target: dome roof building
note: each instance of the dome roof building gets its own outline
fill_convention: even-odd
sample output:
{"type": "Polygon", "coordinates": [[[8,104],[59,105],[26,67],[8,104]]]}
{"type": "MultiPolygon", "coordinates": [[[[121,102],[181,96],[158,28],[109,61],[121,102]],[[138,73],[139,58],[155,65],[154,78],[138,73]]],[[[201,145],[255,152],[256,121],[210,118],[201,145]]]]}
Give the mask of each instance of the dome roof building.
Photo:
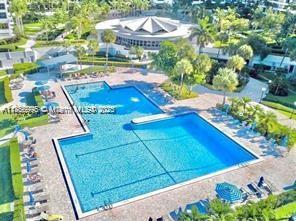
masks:
{"type": "Polygon", "coordinates": [[[102,43],[101,36],[104,31],[105,30],[109,29],[113,30],[116,36],[116,45],[122,46],[123,48],[128,50],[132,46],[140,46],[147,50],[158,50],[161,42],[165,40],[169,40],[174,41],[180,38],[188,38],[194,25],[169,18],[153,16],[148,16],[144,17],[133,17],[109,20],[101,22],[96,25],[96,29],[98,34],[99,42],[102,43]]]}

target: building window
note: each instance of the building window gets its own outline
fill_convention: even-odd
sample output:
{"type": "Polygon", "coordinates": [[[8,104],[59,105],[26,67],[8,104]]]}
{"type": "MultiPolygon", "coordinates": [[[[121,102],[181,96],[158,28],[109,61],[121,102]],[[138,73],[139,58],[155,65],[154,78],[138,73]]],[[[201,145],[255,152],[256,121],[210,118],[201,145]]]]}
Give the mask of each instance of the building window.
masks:
{"type": "Polygon", "coordinates": [[[0,3],[0,10],[4,10],[5,8],[5,4],[4,3],[0,3]]]}
{"type": "Polygon", "coordinates": [[[0,19],[3,18],[7,18],[7,16],[5,12],[1,12],[0,15],[0,19]]]}

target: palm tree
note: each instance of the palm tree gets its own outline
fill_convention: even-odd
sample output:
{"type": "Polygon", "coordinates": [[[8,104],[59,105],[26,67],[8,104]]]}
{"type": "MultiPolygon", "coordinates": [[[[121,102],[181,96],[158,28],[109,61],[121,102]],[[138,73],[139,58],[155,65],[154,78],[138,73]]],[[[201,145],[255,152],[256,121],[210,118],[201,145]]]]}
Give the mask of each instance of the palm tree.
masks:
{"type": "Polygon", "coordinates": [[[243,106],[243,113],[246,113],[246,108],[248,103],[252,101],[251,98],[247,97],[242,97],[240,101],[241,101],[241,105],[243,106]]]}
{"type": "Polygon", "coordinates": [[[80,13],[78,14],[73,17],[72,17],[71,21],[72,27],[76,29],[77,33],[77,38],[80,39],[82,34],[82,30],[89,26],[90,24],[90,20],[83,14],[85,13],[80,13]]]}
{"type": "Polygon", "coordinates": [[[176,74],[177,72],[180,76],[180,82],[179,97],[181,97],[182,89],[183,88],[184,76],[189,75],[191,72],[192,74],[193,69],[192,65],[188,59],[183,59],[179,61],[176,64],[175,68],[176,74]]]}
{"type": "Polygon", "coordinates": [[[273,112],[269,111],[268,112],[264,112],[259,115],[259,119],[258,128],[264,135],[265,136],[267,136],[273,129],[273,127],[276,121],[277,121],[277,117],[276,116],[273,112]]]}
{"type": "Polygon", "coordinates": [[[219,42],[219,46],[217,56],[218,59],[219,57],[222,45],[226,43],[228,41],[229,37],[229,35],[225,32],[221,32],[219,33],[218,34],[217,39],[219,42]]]}
{"type": "Polygon", "coordinates": [[[235,55],[231,57],[230,58],[227,62],[227,65],[226,66],[231,69],[236,70],[240,71],[238,72],[240,73],[242,69],[245,65],[245,60],[241,57],[239,55],[235,55]]]}
{"type": "Polygon", "coordinates": [[[25,15],[26,14],[28,9],[27,6],[27,2],[24,0],[12,0],[10,8],[15,18],[17,27],[18,27],[18,31],[22,34],[24,33],[23,23],[22,19],[25,15]]]}
{"type": "Polygon", "coordinates": [[[45,33],[46,37],[46,41],[48,42],[49,38],[48,40],[48,35],[49,31],[53,28],[53,23],[50,17],[47,17],[41,20],[41,22],[42,28],[45,33]]]}
{"type": "Polygon", "coordinates": [[[108,60],[109,50],[109,46],[110,44],[115,42],[116,40],[116,36],[114,32],[112,30],[108,29],[109,30],[105,30],[102,34],[102,40],[106,45],[106,68],[108,65],[108,60]]]}
{"type": "Polygon", "coordinates": [[[238,84],[237,74],[231,69],[227,68],[221,68],[218,70],[218,74],[214,77],[213,81],[213,85],[216,89],[224,91],[223,102],[222,104],[224,105],[226,100],[226,92],[231,92],[235,90],[238,84]]]}
{"type": "Polygon", "coordinates": [[[88,44],[88,50],[92,56],[93,65],[94,67],[94,57],[96,53],[99,49],[99,46],[96,40],[90,40],[88,44]]]}
{"type": "Polygon", "coordinates": [[[80,45],[76,46],[75,45],[76,54],[78,58],[78,61],[80,65],[80,70],[82,70],[82,65],[81,60],[84,55],[85,55],[86,51],[84,47],[80,45]]]}
{"type": "Polygon", "coordinates": [[[196,37],[196,41],[199,46],[199,55],[202,51],[202,47],[203,48],[209,43],[213,41],[214,37],[215,30],[213,25],[209,22],[209,17],[205,17],[204,19],[199,20],[199,27],[194,29],[192,32],[191,37],[196,37]]]}
{"type": "Polygon", "coordinates": [[[252,47],[246,44],[245,44],[241,46],[240,46],[237,51],[237,54],[243,58],[243,59],[248,60],[253,57],[253,51],[252,47]]]}
{"type": "Polygon", "coordinates": [[[220,200],[216,198],[210,202],[209,214],[210,212],[211,217],[213,220],[226,221],[235,221],[235,215],[233,212],[233,211],[228,203],[225,203],[220,200]]]}

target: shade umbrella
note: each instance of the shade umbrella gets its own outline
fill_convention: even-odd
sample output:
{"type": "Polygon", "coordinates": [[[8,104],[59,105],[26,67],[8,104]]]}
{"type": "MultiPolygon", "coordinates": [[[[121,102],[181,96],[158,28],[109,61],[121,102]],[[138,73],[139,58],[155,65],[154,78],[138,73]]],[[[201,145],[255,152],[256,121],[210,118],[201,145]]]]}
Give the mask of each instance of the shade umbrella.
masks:
{"type": "Polygon", "coordinates": [[[231,203],[241,200],[242,200],[242,193],[238,187],[232,184],[225,182],[221,183],[219,183],[216,185],[216,189],[215,189],[217,193],[220,198],[231,203]]]}
{"type": "Polygon", "coordinates": [[[45,102],[44,106],[48,109],[53,109],[59,106],[59,104],[55,102],[45,102]]]}

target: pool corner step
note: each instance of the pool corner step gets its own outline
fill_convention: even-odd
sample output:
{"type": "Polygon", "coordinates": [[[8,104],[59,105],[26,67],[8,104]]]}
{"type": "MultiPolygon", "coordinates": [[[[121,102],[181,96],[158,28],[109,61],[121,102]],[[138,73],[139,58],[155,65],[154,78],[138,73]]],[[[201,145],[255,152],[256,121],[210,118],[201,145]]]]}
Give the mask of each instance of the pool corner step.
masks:
{"type": "Polygon", "coordinates": [[[131,123],[136,124],[146,123],[148,122],[160,120],[174,117],[174,115],[173,114],[163,113],[162,114],[158,114],[146,116],[138,118],[133,119],[132,118],[131,123]]]}

